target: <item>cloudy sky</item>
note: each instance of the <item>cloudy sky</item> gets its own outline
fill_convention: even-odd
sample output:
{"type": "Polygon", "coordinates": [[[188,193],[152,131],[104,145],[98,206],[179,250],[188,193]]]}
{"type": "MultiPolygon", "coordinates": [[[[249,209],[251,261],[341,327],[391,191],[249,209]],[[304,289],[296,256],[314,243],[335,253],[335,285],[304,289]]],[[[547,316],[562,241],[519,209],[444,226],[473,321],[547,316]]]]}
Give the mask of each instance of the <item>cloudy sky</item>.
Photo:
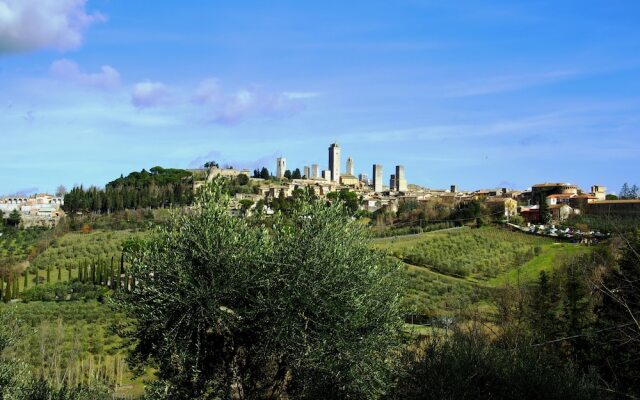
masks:
{"type": "Polygon", "coordinates": [[[370,173],[372,163],[383,163],[387,176],[395,164],[404,164],[410,182],[432,187],[446,187],[453,182],[466,189],[503,186],[525,188],[542,181],[568,181],[586,188],[598,182],[617,191],[624,181],[640,183],[640,2],[634,0],[564,1],[478,1],[244,1],[0,0],[0,194],[52,191],[58,184],[102,185],[123,173],[159,165],[167,167],[193,167],[208,160],[251,168],[264,165],[274,170],[276,157],[283,154],[292,168],[314,163],[327,164],[327,145],[337,140],[346,156],[353,156],[357,171],[370,173]]]}

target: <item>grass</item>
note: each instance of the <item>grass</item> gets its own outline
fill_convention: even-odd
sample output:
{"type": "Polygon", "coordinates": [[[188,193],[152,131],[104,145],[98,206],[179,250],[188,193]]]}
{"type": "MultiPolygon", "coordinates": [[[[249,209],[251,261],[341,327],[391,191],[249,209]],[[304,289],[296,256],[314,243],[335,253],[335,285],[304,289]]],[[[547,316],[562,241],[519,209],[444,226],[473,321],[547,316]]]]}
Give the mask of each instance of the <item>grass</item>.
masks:
{"type": "Polygon", "coordinates": [[[491,286],[503,286],[507,284],[528,283],[538,280],[540,272],[544,271],[548,272],[552,271],[555,266],[561,265],[566,258],[586,254],[593,250],[592,248],[578,244],[560,243],[552,243],[544,246],[540,255],[535,257],[521,266],[510,270],[488,281],[487,284],[491,286]]]}
{"type": "Polygon", "coordinates": [[[144,235],[143,233],[125,230],[123,231],[96,231],[89,233],[69,233],[58,239],[41,254],[33,260],[30,268],[32,272],[36,269],[45,270],[50,267],[57,272],[58,267],[65,269],[69,268],[74,269],[79,265],[85,263],[89,263],[98,259],[111,259],[111,257],[120,258],[122,244],[126,239],[144,235]]]}
{"type": "Polygon", "coordinates": [[[436,273],[425,268],[406,264],[402,266],[407,278],[406,285],[407,289],[402,304],[403,309],[408,313],[425,317],[429,319],[458,315],[489,296],[486,288],[465,280],[436,273]]]}
{"type": "Polygon", "coordinates": [[[450,231],[427,233],[421,235],[373,240],[372,247],[386,250],[390,256],[402,262],[407,279],[406,283],[407,291],[403,299],[403,308],[407,313],[424,317],[430,322],[446,316],[457,316],[470,313],[488,316],[495,313],[492,292],[508,284],[529,284],[536,281],[541,271],[550,271],[556,266],[560,265],[566,258],[591,252],[592,248],[568,243],[554,243],[551,239],[505,230],[495,227],[484,227],[479,229],[464,228],[450,231]],[[441,252],[420,266],[408,262],[407,254],[425,253],[432,256],[430,246],[441,252]],[[461,269],[474,270],[475,274],[457,274],[443,268],[439,263],[443,258],[461,264],[461,269]],[[478,263],[484,259],[490,259],[491,263],[478,263]],[[478,265],[486,266],[490,269],[479,269],[478,265]],[[521,254],[518,258],[509,252],[521,254]]]}
{"type": "Polygon", "coordinates": [[[0,306],[0,312],[13,312],[19,324],[20,334],[17,341],[7,350],[5,356],[25,362],[36,376],[44,376],[48,381],[59,384],[66,378],[72,383],[81,383],[88,384],[98,378],[107,382],[112,389],[118,388],[117,394],[138,397],[144,392],[143,380],[152,377],[152,371],[147,371],[143,377],[136,377],[128,370],[125,360],[127,349],[123,347],[123,340],[108,329],[113,322],[124,317],[112,311],[108,306],[95,301],[67,301],[65,302],[44,302],[14,303],[0,306]]]}
{"type": "Polygon", "coordinates": [[[542,247],[553,242],[548,239],[492,227],[487,227],[478,229],[464,229],[420,235],[405,239],[401,238],[374,243],[376,247],[385,249],[395,257],[410,264],[425,267],[444,274],[479,281],[484,281],[493,278],[510,269],[520,266],[542,252],[542,247]]]}
{"type": "Polygon", "coordinates": [[[7,229],[1,231],[2,235],[0,237],[0,258],[7,257],[12,257],[18,260],[24,260],[31,253],[39,239],[48,231],[44,228],[31,228],[23,230],[7,229]]]}

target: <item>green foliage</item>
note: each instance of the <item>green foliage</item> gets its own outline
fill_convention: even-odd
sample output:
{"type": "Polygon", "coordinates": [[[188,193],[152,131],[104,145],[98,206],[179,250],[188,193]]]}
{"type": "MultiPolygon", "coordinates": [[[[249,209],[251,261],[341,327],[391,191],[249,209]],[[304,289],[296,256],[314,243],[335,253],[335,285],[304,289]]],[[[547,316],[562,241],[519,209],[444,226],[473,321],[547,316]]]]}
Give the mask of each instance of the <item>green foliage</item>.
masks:
{"type": "Polygon", "coordinates": [[[500,273],[523,264],[535,256],[534,249],[535,245],[548,242],[547,240],[535,237],[493,228],[482,228],[484,229],[450,231],[440,234],[434,234],[405,251],[395,253],[396,256],[410,264],[427,267],[445,274],[464,277],[472,276],[482,279],[494,277],[500,273]]]}
{"type": "Polygon", "coordinates": [[[271,177],[269,171],[266,167],[262,167],[261,169],[255,169],[253,175],[254,178],[260,178],[265,180],[269,180],[271,177]]]}
{"type": "MultiPolygon", "coordinates": [[[[11,325],[14,338],[4,351],[1,360],[10,360],[12,364],[21,366],[23,377],[21,390],[25,397],[15,397],[19,399],[103,399],[117,385],[121,386],[126,383],[134,386],[138,393],[142,390],[140,383],[132,380],[133,376],[125,364],[125,353],[122,349],[125,345],[122,339],[110,332],[109,325],[125,317],[115,313],[106,306],[94,301],[84,302],[42,302],[20,303],[9,306],[0,306],[0,319],[7,314],[13,324],[0,324],[0,330],[11,325]]],[[[119,393],[128,393],[119,389],[119,393]]]]}
{"type": "Polygon", "coordinates": [[[623,185],[619,194],[619,198],[622,199],[637,199],[640,195],[640,190],[637,185],[634,184],[633,186],[629,187],[628,183],[625,182],[623,185]]]}
{"type": "Polygon", "coordinates": [[[61,267],[65,269],[76,269],[81,265],[88,264],[98,259],[109,259],[120,256],[123,242],[132,237],[137,237],[144,236],[146,233],[137,233],[126,231],[96,231],[88,234],[76,233],[70,233],[60,238],[52,245],[32,261],[32,269],[39,269],[56,268],[61,267]]]}
{"type": "Polygon", "coordinates": [[[102,301],[107,293],[107,288],[89,283],[84,283],[77,280],[72,282],[58,282],[54,284],[36,286],[22,292],[19,297],[24,301],[51,301],[74,300],[97,300],[102,301]]]}
{"type": "Polygon", "coordinates": [[[177,205],[190,205],[193,200],[193,176],[190,171],[178,169],[166,169],[159,167],[152,167],[148,173],[144,168],[141,172],[132,172],[126,177],[121,177],[107,184],[104,190],[93,187],[86,190],[81,186],[73,188],[65,197],[64,210],[70,214],[92,212],[107,212],[120,211],[128,209],[169,207],[177,205]]]}
{"type": "Polygon", "coordinates": [[[441,230],[448,229],[455,227],[455,222],[441,222],[439,223],[423,224],[416,226],[408,226],[389,229],[385,229],[381,230],[377,229],[372,229],[373,236],[379,238],[400,236],[409,235],[419,234],[441,230]]]}
{"type": "Polygon", "coordinates": [[[16,209],[14,209],[9,215],[6,221],[6,225],[13,227],[18,227],[20,224],[22,220],[20,212],[16,209]]]}
{"type": "Polygon", "coordinates": [[[0,237],[0,258],[11,257],[17,261],[26,259],[35,248],[39,240],[44,237],[47,231],[45,228],[29,228],[21,230],[5,229],[0,237]]]}
{"type": "Polygon", "coordinates": [[[357,193],[353,192],[348,189],[343,189],[339,191],[327,194],[327,199],[331,201],[335,201],[342,202],[345,207],[352,215],[357,212],[362,202],[361,198],[358,197],[357,193]]]}
{"type": "Polygon", "coordinates": [[[399,290],[396,268],[368,247],[365,228],[351,221],[343,207],[314,201],[302,202],[293,208],[291,215],[262,220],[250,225],[246,220],[230,217],[218,185],[214,184],[202,197],[199,208],[177,218],[169,228],[161,230],[143,247],[128,254],[138,283],[132,293],[117,293],[116,303],[122,311],[135,318],[127,330],[136,341],[133,358],[138,361],[155,360],[160,380],[149,392],[150,398],[170,398],[175,399],[244,397],[249,398],[276,398],[286,393],[292,398],[377,398],[384,392],[390,383],[390,360],[401,325],[399,310],[399,290]]]}
{"type": "Polygon", "coordinates": [[[513,399],[565,400],[602,399],[607,398],[605,392],[598,390],[593,379],[583,376],[569,366],[558,366],[555,359],[539,349],[533,348],[524,343],[519,346],[507,347],[493,341],[476,328],[466,333],[457,331],[450,337],[435,335],[423,342],[417,352],[408,352],[405,358],[406,369],[400,378],[391,399],[513,399]]]}
{"type": "Polygon", "coordinates": [[[595,356],[592,357],[594,364],[598,365],[600,373],[606,380],[621,389],[636,397],[640,395],[640,329],[637,318],[640,313],[640,250],[640,232],[636,232],[633,238],[624,244],[622,256],[615,268],[610,268],[597,286],[603,294],[602,301],[595,309],[595,329],[598,333],[594,344],[595,356]]]}
{"type": "Polygon", "coordinates": [[[598,215],[572,215],[564,224],[568,226],[586,225],[589,229],[604,232],[618,234],[630,232],[634,232],[640,225],[640,216],[620,216],[598,215]]]}
{"type": "Polygon", "coordinates": [[[237,176],[232,178],[221,178],[224,183],[224,191],[228,194],[232,196],[238,193],[249,194],[253,193],[260,186],[257,184],[252,184],[248,176],[244,174],[241,174],[237,176]]]}
{"type": "Polygon", "coordinates": [[[489,289],[462,280],[449,277],[435,273],[425,268],[408,265],[404,265],[403,269],[406,276],[406,286],[402,303],[402,309],[407,317],[405,317],[407,322],[422,323],[428,323],[436,319],[460,315],[464,310],[468,310],[472,305],[490,298],[489,289]]]}

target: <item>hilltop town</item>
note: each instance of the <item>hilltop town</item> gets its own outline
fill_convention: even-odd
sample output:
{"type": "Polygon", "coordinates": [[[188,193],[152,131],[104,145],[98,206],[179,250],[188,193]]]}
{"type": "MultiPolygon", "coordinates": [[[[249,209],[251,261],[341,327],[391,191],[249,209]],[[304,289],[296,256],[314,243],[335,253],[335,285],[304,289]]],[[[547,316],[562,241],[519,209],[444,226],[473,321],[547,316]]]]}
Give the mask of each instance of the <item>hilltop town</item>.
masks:
{"type": "MultiPolygon", "coordinates": [[[[438,189],[426,188],[408,183],[404,165],[396,165],[387,179],[383,164],[372,164],[371,175],[365,172],[356,173],[356,165],[353,157],[347,157],[342,170],[342,149],[336,142],[328,147],[328,162],[325,170],[317,163],[290,170],[286,158],[280,157],[276,160],[275,175],[271,175],[266,167],[259,170],[236,169],[231,166],[221,167],[216,162],[208,162],[204,168],[192,170],[194,191],[217,177],[248,180],[252,188],[250,192],[242,191],[234,193],[229,212],[238,216],[250,214],[260,207],[260,211],[271,215],[275,211],[269,206],[274,200],[291,198],[298,191],[308,192],[320,198],[330,197],[331,193],[346,192],[355,194],[359,210],[371,213],[382,211],[395,214],[403,205],[437,203],[453,208],[474,201],[480,202],[495,219],[503,218],[509,220],[521,221],[523,225],[551,223],[559,224],[576,215],[587,215],[621,217],[640,217],[640,199],[633,197],[619,200],[616,195],[608,194],[604,186],[594,184],[588,192],[567,182],[533,184],[530,189],[520,190],[505,187],[488,189],[462,190],[453,183],[449,189],[438,189]]],[[[23,226],[54,226],[65,213],[65,197],[46,194],[38,194],[31,196],[11,196],[0,198],[0,211],[5,219],[18,212],[23,226]]]]}
{"type": "MultiPolygon", "coordinates": [[[[488,189],[462,190],[453,183],[449,189],[431,189],[409,184],[403,165],[396,165],[387,181],[382,164],[372,164],[370,177],[365,171],[357,174],[353,157],[347,157],[344,171],[341,167],[341,147],[336,143],[329,145],[327,169],[322,169],[317,163],[290,171],[285,157],[277,158],[275,176],[261,175],[260,171],[239,170],[232,167],[222,168],[214,163],[205,170],[209,181],[218,176],[235,178],[243,174],[258,185],[254,193],[236,193],[231,212],[239,215],[248,208],[253,211],[260,201],[291,197],[297,189],[308,191],[321,198],[335,192],[346,191],[355,193],[360,200],[360,209],[373,213],[384,208],[389,212],[397,212],[404,203],[438,202],[452,206],[472,201],[479,201],[489,208],[493,215],[509,218],[520,215],[526,223],[535,224],[549,221],[560,223],[575,215],[640,216],[640,199],[617,199],[616,195],[607,194],[606,187],[595,184],[587,191],[566,182],[533,184],[530,189],[520,190],[505,187],[488,189]]],[[[203,185],[202,180],[195,185],[203,185]]]]}

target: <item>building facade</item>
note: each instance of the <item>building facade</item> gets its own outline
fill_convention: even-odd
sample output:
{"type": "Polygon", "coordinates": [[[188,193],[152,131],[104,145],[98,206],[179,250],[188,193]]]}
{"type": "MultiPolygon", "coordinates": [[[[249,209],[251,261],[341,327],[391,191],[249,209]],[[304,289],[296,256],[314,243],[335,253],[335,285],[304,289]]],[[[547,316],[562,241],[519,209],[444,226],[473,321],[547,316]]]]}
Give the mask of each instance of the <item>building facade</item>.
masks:
{"type": "Polygon", "coordinates": [[[340,159],[341,155],[341,151],[339,145],[336,143],[332,143],[329,148],[329,169],[331,172],[331,176],[330,180],[334,182],[340,182],[340,173],[341,163],[340,159]]]}
{"type": "Polygon", "coordinates": [[[281,157],[277,159],[277,170],[276,177],[279,179],[283,179],[286,169],[286,159],[281,157]]]}
{"type": "Polygon", "coordinates": [[[406,192],[408,188],[407,187],[407,181],[406,179],[404,166],[400,165],[396,166],[396,172],[395,176],[396,178],[396,182],[395,189],[398,191],[402,192],[406,192]]]}
{"type": "Polygon", "coordinates": [[[379,164],[375,164],[374,166],[373,164],[373,187],[374,191],[379,193],[383,191],[383,166],[379,164]]]}
{"type": "Polygon", "coordinates": [[[346,163],[346,174],[350,175],[355,176],[355,172],[353,159],[350,157],[348,157],[346,163]]]}

